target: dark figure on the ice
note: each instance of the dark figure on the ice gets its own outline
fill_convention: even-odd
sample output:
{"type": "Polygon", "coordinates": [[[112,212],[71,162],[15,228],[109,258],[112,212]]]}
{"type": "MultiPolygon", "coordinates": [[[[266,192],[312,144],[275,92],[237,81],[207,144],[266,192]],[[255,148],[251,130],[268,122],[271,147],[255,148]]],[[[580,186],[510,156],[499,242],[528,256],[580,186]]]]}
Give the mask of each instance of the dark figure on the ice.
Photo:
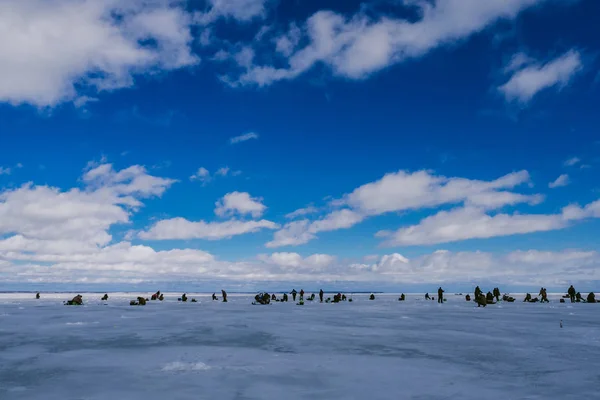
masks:
{"type": "Polygon", "coordinates": [[[493,303],[494,299],[494,297],[492,293],[490,292],[488,292],[486,296],[486,300],[489,304],[493,303]]]}
{"type": "Polygon", "coordinates": [[[572,284],[567,291],[569,292],[567,292],[570,298],[571,303],[575,302],[576,291],[572,284]]]}
{"type": "Polygon", "coordinates": [[[501,294],[499,288],[494,288],[493,290],[493,294],[496,299],[496,301],[499,301],[500,299],[501,294]]]}
{"type": "Polygon", "coordinates": [[[488,303],[487,300],[486,296],[482,293],[479,294],[479,295],[475,300],[478,305],[478,307],[482,307],[480,306],[486,307],[487,303],[488,303]]]}
{"type": "Polygon", "coordinates": [[[191,301],[192,303],[196,303],[198,301],[194,298],[192,298],[191,301]]]}
{"type": "Polygon", "coordinates": [[[369,298],[369,300],[375,300],[375,295],[373,294],[371,294],[369,298]]]}
{"type": "Polygon", "coordinates": [[[101,300],[103,301],[107,301],[108,299],[108,294],[105,294],[102,298],[101,300]]]}
{"type": "Polygon", "coordinates": [[[468,293],[465,297],[465,300],[468,301],[466,302],[471,301],[471,297],[468,293]]]}
{"type": "Polygon", "coordinates": [[[292,294],[293,301],[297,301],[296,300],[297,293],[295,289],[294,289],[289,293],[292,294]]]}
{"type": "Polygon", "coordinates": [[[405,301],[405,294],[402,293],[400,297],[399,296],[399,301],[405,301]]]}
{"type": "Polygon", "coordinates": [[[431,299],[428,293],[425,294],[425,299],[428,300],[430,300],[431,299]]]}
{"type": "Polygon", "coordinates": [[[483,293],[479,286],[477,286],[474,291],[474,299],[477,300],[479,296],[479,295],[483,293]]]}
{"type": "Polygon", "coordinates": [[[515,300],[516,299],[512,297],[505,294],[506,295],[503,295],[502,299],[504,300],[502,301],[510,302],[514,302],[515,300]]]}
{"type": "Polygon", "coordinates": [[[276,301],[277,299],[275,294],[272,294],[271,299],[272,301],[276,301]]]}
{"type": "Polygon", "coordinates": [[[577,292],[576,295],[576,302],[581,302],[583,300],[582,297],[581,293],[579,292],[577,292]]]}
{"type": "Polygon", "coordinates": [[[301,302],[302,301],[304,300],[304,295],[305,293],[303,289],[302,288],[300,292],[299,293],[301,302]]]}
{"type": "Polygon", "coordinates": [[[137,301],[135,300],[130,301],[130,305],[133,306],[142,306],[146,305],[146,299],[142,297],[137,297],[137,301]]]}
{"type": "Polygon", "coordinates": [[[438,293],[438,303],[443,303],[443,296],[444,290],[440,287],[439,286],[438,293]]]}
{"type": "Polygon", "coordinates": [[[164,295],[161,293],[158,299],[160,300],[158,301],[163,301],[164,299],[164,295]]]}
{"type": "Polygon", "coordinates": [[[73,298],[73,299],[68,301],[63,304],[67,305],[83,305],[83,300],[81,295],[78,295],[73,298]]]}
{"type": "Polygon", "coordinates": [[[324,293],[322,289],[319,292],[319,297],[321,304],[323,301],[324,293]]]}
{"type": "Polygon", "coordinates": [[[213,293],[212,296],[212,300],[214,301],[218,301],[218,296],[217,298],[216,293],[213,293]]]}
{"type": "Polygon", "coordinates": [[[152,301],[154,301],[158,299],[158,296],[155,292],[153,295],[152,293],[151,300],[152,301]]]}
{"type": "Polygon", "coordinates": [[[38,293],[40,292],[36,293],[36,299],[40,299],[40,293],[38,293]]]}
{"type": "Polygon", "coordinates": [[[547,292],[545,288],[542,288],[540,291],[541,300],[542,304],[544,302],[548,303],[549,301],[547,297],[547,292]]]}
{"type": "Polygon", "coordinates": [[[287,293],[284,293],[282,297],[282,300],[280,301],[284,302],[288,302],[288,297],[287,293]]]}
{"type": "Polygon", "coordinates": [[[227,302],[227,295],[226,291],[222,290],[221,293],[222,291],[223,302],[227,302]]]}
{"type": "Polygon", "coordinates": [[[187,302],[187,295],[184,293],[181,298],[182,303],[183,302],[187,302]]]}
{"type": "Polygon", "coordinates": [[[342,298],[341,293],[337,293],[339,294],[334,295],[333,301],[334,303],[338,303],[340,302],[342,298]]]}
{"type": "Polygon", "coordinates": [[[590,292],[587,297],[587,303],[596,303],[595,296],[596,295],[592,292],[590,292]]]}
{"type": "Polygon", "coordinates": [[[525,302],[531,302],[532,300],[531,294],[527,293],[525,298],[524,301],[525,302]]]}

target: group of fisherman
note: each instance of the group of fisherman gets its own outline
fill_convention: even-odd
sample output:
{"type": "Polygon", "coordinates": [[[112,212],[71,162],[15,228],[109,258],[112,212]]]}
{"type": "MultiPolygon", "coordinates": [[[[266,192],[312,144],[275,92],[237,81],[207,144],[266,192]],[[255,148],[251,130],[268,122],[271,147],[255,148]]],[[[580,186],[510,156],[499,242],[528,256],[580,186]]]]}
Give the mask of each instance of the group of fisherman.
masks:
{"type": "MultiPolygon", "coordinates": [[[[502,295],[500,291],[497,287],[485,294],[478,285],[474,291],[473,301],[480,307],[485,306],[499,302],[501,297],[503,302],[514,302],[515,298],[506,294],[502,295]]],[[[559,300],[563,304],[567,298],[572,302],[596,303],[595,294],[591,291],[585,300],[572,284],[565,295],[559,300]]],[[[266,292],[261,292],[255,296],[253,304],[258,304],[265,305],[274,302],[288,302],[288,294],[284,292],[281,298],[277,298],[276,294],[270,294],[266,292]]],[[[352,298],[348,299],[345,294],[339,293],[335,294],[332,300],[329,296],[326,300],[322,289],[318,293],[320,303],[336,303],[344,301],[352,302],[352,298]]],[[[151,300],[164,301],[164,296],[159,290],[156,293],[152,294],[150,299],[142,297],[138,297],[134,300],[129,301],[131,306],[142,306],[151,300]]],[[[522,302],[538,302],[545,303],[549,302],[547,295],[547,289],[542,287],[539,292],[539,297],[534,298],[528,292],[522,302]]],[[[290,293],[294,302],[299,295],[299,300],[298,305],[304,305],[305,293],[302,288],[298,293],[294,288],[290,293]]],[[[66,305],[83,305],[83,296],[79,294],[72,299],[63,303],[66,305]]],[[[437,299],[438,303],[442,303],[446,300],[443,295],[445,291],[440,287],[438,290],[438,295],[437,299]]],[[[187,302],[188,298],[186,292],[177,300],[181,302],[187,302]]],[[[222,298],[222,302],[227,302],[227,294],[225,290],[221,290],[222,298]]],[[[313,302],[316,297],[314,293],[306,299],[313,302]]],[[[424,298],[427,300],[436,300],[427,293],[424,298]]],[[[211,300],[216,301],[220,300],[213,292],[211,300]]],[[[398,300],[405,301],[406,297],[403,292],[398,300]]],[[[104,294],[101,301],[108,301],[108,294],[104,294]]],[[[471,297],[468,293],[465,297],[465,301],[472,301],[471,297]]],[[[368,300],[375,300],[375,295],[371,294],[368,300]]],[[[39,291],[36,295],[36,300],[41,298],[39,291]]],[[[192,298],[191,302],[196,303],[196,299],[192,298]]]]}

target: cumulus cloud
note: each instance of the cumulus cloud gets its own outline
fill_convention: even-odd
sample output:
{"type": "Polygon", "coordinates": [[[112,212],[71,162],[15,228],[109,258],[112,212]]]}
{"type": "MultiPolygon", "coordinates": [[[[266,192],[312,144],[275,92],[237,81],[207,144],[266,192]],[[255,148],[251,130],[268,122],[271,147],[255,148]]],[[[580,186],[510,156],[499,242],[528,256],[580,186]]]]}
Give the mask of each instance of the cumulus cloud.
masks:
{"type": "Polygon", "coordinates": [[[220,222],[211,222],[199,221],[195,222],[182,218],[173,218],[156,222],[151,228],[138,234],[138,238],[149,240],[199,239],[214,240],[226,239],[235,236],[249,233],[253,233],[263,229],[276,229],[279,227],[276,223],[266,220],[252,220],[250,221],[232,220],[220,222]]]}
{"type": "Polygon", "coordinates": [[[563,229],[569,226],[569,222],[589,218],[600,218],[600,200],[585,206],[571,205],[564,208],[560,214],[501,214],[489,215],[483,209],[471,207],[458,208],[450,211],[443,211],[422,220],[419,224],[399,229],[392,233],[385,231],[379,232],[378,237],[387,237],[384,246],[397,246],[428,245],[452,242],[471,239],[495,237],[563,229]]]}
{"type": "Polygon", "coordinates": [[[570,182],[570,180],[568,174],[561,174],[557,179],[549,183],[548,186],[550,188],[554,188],[567,186],[570,182]]]}
{"type": "Polygon", "coordinates": [[[197,64],[200,60],[192,51],[190,46],[193,39],[190,29],[191,17],[181,4],[166,0],[133,0],[125,2],[114,0],[101,1],[67,0],[57,0],[50,2],[43,0],[7,0],[0,3],[0,55],[3,61],[0,65],[0,101],[15,105],[28,104],[38,107],[52,107],[63,102],[75,101],[81,107],[83,99],[91,99],[98,92],[134,86],[134,76],[177,69],[197,64]]]}
{"type": "Polygon", "coordinates": [[[451,178],[435,175],[428,171],[418,171],[414,172],[400,171],[395,173],[386,174],[382,179],[361,186],[332,203],[337,207],[346,207],[339,210],[334,210],[320,219],[311,222],[307,220],[295,221],[285,224],[281,230],[275,233],[273,240],[267,243],[267,247],[291,246],[304,244],[317,237],[316,233],[349,228],[370,217],[387,213],[438,207],[442,205],[463,203],[473,207],[491,210],[520,203],[537,204],[544,200],[540,194],[526,195],[507,191],[531,180],[527,171],[514,172],[491,181],[484,181],[455,177],[451,178]]]}
{"type": "Polygon", "coordinates": [[[5,167],[1,167],[0,165],[0,175],[10,175],[11,173],[11,168],[5,167]]]}
{"type": "Polygon", "coordinates": [[[239,136],[233,137],[229,139],[230,144],[235,144],[243,142],[254,139],[258,139],[259,138],[258,134],[257,134],[253,132],[250,132],[239,136]]]}
{"type": "Polygon", "coordinates": [[[209,7],[207,11],[203,12],[197,12],[194,17],[194,21],[202,25],[206,25],[212,23],[220,18],[231,19],[242,22],[248,22],[254,19],[259,19],[265,17],[266,13],[266,5],[268,0],[208,0],[209,7]]]}
{"type": "MultiPolygon", "coordinates": [[[[512,66],[515,68],[509,80],[498,88],[507,101],[517,101],[524,104],[528,103],[538,93],[545,89],[553,87],[563,88],[569,84],[572,79],[582,68],[582,61],[579,52],[571,50],[566,53],[544,64],[538,62],[526,61],[522,61],[518,67],[512,66]]],[[[514,64],[514,58],[512,64],[514,64]]]]}
{"type": "Polygon", "coordinates": [[[232,215],[237,214],[242,216],[249,214],[254,218],[258,218],[262,216],[267,207],[262,203],[262,199],[251,197],[249,193],[238,191],[226,194],[223,198],[216,202],[215,214],[220,217],[232,216],[232,215]]]}
{"type": "Polygon", "coordinates": [[[350,18],[332,11],[320,11],[311,16],[301,28],[291,24],[289,31],[274,40],[276,52],[282,56],[286,66],[248,64],[243,66],[243,74],[228,80],[235,85],[254,84],[262,86],[281,80],[294,78],[320,64],[328,66],[335,75],[353,79],[360,79],[389,66],[413,58],[420,57],[441,46],[452,45],[481,31],[502,19],[514,19],[522,10],[543,2],[543,0],[492,0],[484,1],[470,0],[466,3],[462,0],[438,0],[434,2],[426,1],[411,1],[408,5],[419,9],[419,20],[411,21],[390,16],[373,18],[361,11],[350,18]],[[298,43],[307,43],[302,46],[298,43]]]}
{"type": "Polygon", "coordinates": [[[200,167],[194,174],[190,176],[190,180],[193,181],[199,181],[205,184],[209,182],[211,180],[210,173],[206,168],[202,167],[200,167]]]}
{"type": "Polygon", "coordinates": [[[307,207],[298,209],[290,213],[286,214],[286,218],[290,219],[294,219],[298,217],[301,217],[306,215],[313,214],[318,212],[317,208],[313,206],[309,206],[307,207]]]}
{"type": "Polygon", "coordinates": [[[274,253],[270,255],[259,255],[257,258],[265,263],[272,264],[285,268],[300,269],[321,270],[327,267],[336,261],[336,257],[325,254],[314,254],[308,257],[304,258],[298,253],[280,252],[278,253],[274,253]]]}

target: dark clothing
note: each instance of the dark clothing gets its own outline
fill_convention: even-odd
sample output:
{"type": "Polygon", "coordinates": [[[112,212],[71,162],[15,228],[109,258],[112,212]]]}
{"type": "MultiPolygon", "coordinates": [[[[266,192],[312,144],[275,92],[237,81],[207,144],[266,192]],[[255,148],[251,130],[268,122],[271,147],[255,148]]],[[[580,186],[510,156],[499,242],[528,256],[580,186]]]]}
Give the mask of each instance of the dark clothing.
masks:
{"type": "Polygon", "coordinates": [[[213,301],[217,301],[218,299],[218,298],[214,292],[212,295],[212,299],[213,301]]]}
{"type": "Polygon", "coordinates": [[[444,290],[440,287],[438,290],[438,303],[443,303],[443,296],[444,290]]]}
{"type": "Polygon", "coordinates": [[[223,289],[222,292],[223,302],[227,302],[227,294],[223,289]]]}
{"type": "Polygon", "coordinates": [[[290,294],[292,294],[293,301],[296,301],[296,297],[297,293],[295,290],[295,289],[291,291],[290,294]]]}
{"type": "Polygon", "coordinates": [[[324,293],[323,290],[320,290],[319,295],[320,302],[323,302],[324,293]]]}
{"type": "Polygon", "coordinates": [[[590,303],[596,303],[595,296],[596,295],[592,292],[591,291],[587,297],[587,302],[590,303]]]}
{"type": "Polygon", "coordinates": [[[568,290],[568,294],[572,303],[575,302],[576,292],[576,291],[572,285],[571,285],[568,290]]]}

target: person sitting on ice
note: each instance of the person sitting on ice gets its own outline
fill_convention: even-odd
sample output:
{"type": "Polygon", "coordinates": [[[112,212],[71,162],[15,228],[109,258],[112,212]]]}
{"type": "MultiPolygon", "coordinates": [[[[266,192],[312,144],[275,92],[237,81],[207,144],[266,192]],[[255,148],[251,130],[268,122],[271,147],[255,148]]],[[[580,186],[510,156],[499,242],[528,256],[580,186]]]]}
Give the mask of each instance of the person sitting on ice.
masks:
{"type": "Polygon", "coordinates": [[[375,295],[372,293],[369,298],[369,300],[375,300],[375,295]]]}
{"type": "Polygon", "coordinates": [[[288,297],[287,293],[284,293],[282,297],[282,300],[280,301],[284,302],[288,302],[288,297]]]}
{"type": "Polygon", "coordinates": [[[40,293],[38,293],[40,292],[36,293],[36,299],[40,299],[40,293]]]}
{"type": "Polygon", "coordinates": [[[425,299],[428,300],[430,300],[431,299],[428,293],[425,294],[425,299]]]}
{"type": "Polygon", "coordinates": [[[101,300],[103,301],[107,301],[108,299],[108,294],[105,294],[102,298],[101,300]]]}
{"type": "Polygon", "coordinates": [[[587,297],[587,303],[596,303],[595,296],[596,295],[592,292],[590,292],[587,297]]]}
{"type": "Polygon", "coordinates": [[[405,295],[403,292],[399,298],[399,301],[405,301],[405,295]]]}
{"type": "Polygon", "coordinates": [[[158,299],[158,296],[155,292],[153,295],[152,293],[151,300],[152,301],[154,301],[158,299]]]}
{"type": "Polygon", "coordinates": [[[314,301],[315,297],[315,295],[316,294],[312,293],[307,300],[310,301],[314,301]]]}
{"type": "Polygon", "coordinates": [[[479,286],[477,286],[474,291],[474,299],[477,300],[478,296],[483,293],[479,286]]]}
{"type": "Polygon", "coordinates": [[[161,293],[158,299],[159,301],[163,301],[164,299],[164,295],[161,293]]]}
{"type": "Polygon", "coordinates": [[[505,294],[504,296],[503,294],[502,300],[508,302],[514,302],[515,300],[516,299],[512,297],[505,294]]]}
{"type": "Polygon", "coordinates": [[[576,302],[581,302],[583,300],[582,297],[581,293],[579,292],[577,292],[575,298],[576,296],[576,302]]]}
{"type": "Polygon", "coordinates": [[[531,302],[532,298],[531,294],[529,293],[527,293],[525,297],[524,302],[531,302]]]}
{"type": "Polygon", "coordinates": [[[184,293],[180,299],[182,302],[187,302],[187,295],[184,293]]]}
{"type": "Polygon", "coordinates": [[[480,293],[478,297],[475,300],[479,307],[483,306],[484,308],[488,304],[486,296],[482,293],[480,293]]]}
{"type": "Polygon", "coordinates": [[[218,298],[214,292],[212,295],[212,300],[214,301],[218,301],[218,298]]]}
{"type": "Polygon", "coordinates": [[[271,296],[271,300],[274,301],[278,300],[277,299],[275,294],[274,292],[271,296]]]}
{"type": "Polygon", "coordinates": [[[227,295],[226,291],[222,290],[222,294],[223,300],[221,301],[226,302],[227,302],[227,295]]]}
{"type": "Polygon", "coordinates": [[[471,297],[468,293],[465,297],[465,299],[467,302],[471,301],[471,297]]]}
{"type": "Polygon", "coordinates": [[[333,303],[339,303],[341,300],[341,293],[337,293],[339,294],[334,295],[333,299],[333,303]]]}
{"type": "Polygon", "coordinates": [[[73,299],[68,301],[63,304],[67,305],[83,305],[82,295],[78,295],[73,298],[73,299]]]}
{"type": "Polygon", "coordinates": [[[347,299],[346,295],[344,294],[342,294],[342,301],[346,301],[347,299]]]}
{"type": "Polygon", "coordinates": [[[490,292],[488,292],[486,296],[486,300],[488,304],[490,304],[494,302],[494,297],[492,293],[490,292]]]}

